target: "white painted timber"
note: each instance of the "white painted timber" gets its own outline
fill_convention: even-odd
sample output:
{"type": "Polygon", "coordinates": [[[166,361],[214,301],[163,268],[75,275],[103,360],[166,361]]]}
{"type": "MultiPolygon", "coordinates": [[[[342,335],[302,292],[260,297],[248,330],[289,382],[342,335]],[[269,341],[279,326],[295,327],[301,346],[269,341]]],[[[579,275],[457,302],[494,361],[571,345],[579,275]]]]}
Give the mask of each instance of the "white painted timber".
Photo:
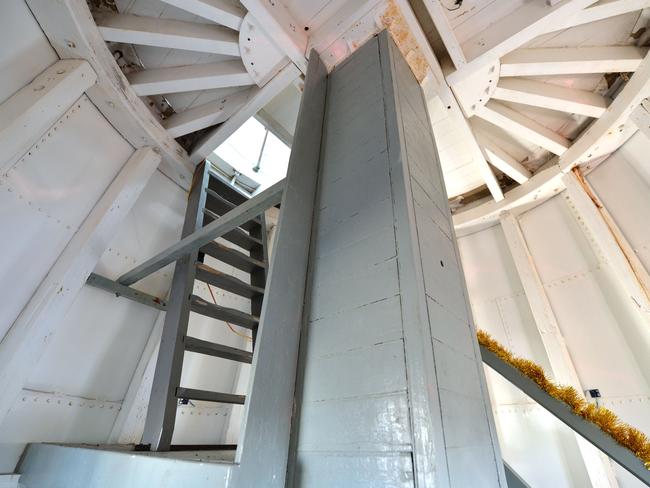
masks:
{"type": "Polygon", "coordinates": [[[20,157],[27,153],[29,149],[73,104],[97,79],[96,74],[88,63],[82,60],[63,60],[55,63],[40,74],[30,83],[17,92],[0,106],[0,146],[2,150],[0,157],[0,173],[4,174],[20,157]]]}
{"type": "Polygon", "coordinates": [[[432,19],[438,33],[439,34],[456,69],[458,69],[467,64],[467,61],[460,44],[455,34],[445,10],[439,0],[424,0],[424,5],[432,19]]]}
{"type": "Polygon", "coordinates": [[[632,77],[610,105],[605,113],[590,126],[572,145],[560,158],[559,165],[562,171],[566,173],[576,166],[601,156],[612,152],[622,145],[633,133],[636,128],[628,120],[633,110],[646,98],[650,97],[650,55],[646,56],[632,77]]]}
{"type": "Polygon", "coordinates": [[[282,1],[254,0],[241,0],[242,4],[257,21],[269,38],[273,40],[278,48],[286,54],[302,73],[306,73],[307,63],[307,54],[308,38],[303,25],[299,24],[297,20],[293,18],[291,13],[282,1]]]}
{"type": "Polygon", "coordinates": [[[401,13],[429,67],[429,72],[421,85],[425,93],[425,97],[439,97],[442,102],[448,109],[449,117],[457,122],[465,142],[469,146],[472,153],[472,159],[496,202],[501,201],[505,197],[494,175],[481,150],[471,127],[450,87],[447,83],[441,67],[436,56],[431,47],[425,34],[410,5],[408,0],[394,0],[401,13]]]}
{"type": "Polygon", "coordinates": [[[46,348],[48,341],[89,276],[123,220],[127,215],[160,162],[160,155],[151,148],[140,148],[133,154],[93,208],[56,261],[45,278],[0,343],[0,389],[3,393],[0,397],[0,424],[5,417],[46,348]]]}
{"type": "Polygon", "coordinates": [[[164,121],[163,125],[173,137],[178,137],[208,127],[225,122],[231,116],[246,102],[250,95],[252,89],[248,89],[227,96],[221,99],[211,102],[174,114],[164,121]]]}
{"type": "Polygon", "coordinates": [[[565,20],[557,23],[554,30],[559,30],[598,21],[603,19],[620,15],[650,7],[650,0],[614,0],[608,2],[593,6],[580,11],[569,17],[565,20]]]}
{"type": "Polygon", "coordinates": [[[491,25],[486,29],[470,39],[462,45],[463,51],[468,60],[467,64],[447,77],[449,83],[453,85],[478,69],[492,63],[506,54],[519,48],[540,35],[553,31],[555,24],[580,11],[584,8],[596,2],[596,0],[566,0],[554,6],[549,6],[540,1],[526,2],[520,8],[491,25]]]}
{"type": "Polygon", "coordinates": [[[300,72],[293,63],[288,63],[280,72],[265,85],[260,88],[254,87],[249,94],[248,99],[244,105],[226,121],[208,134],[200,141],[195,149],[191,152],[190,160],[196,164],[207,157],[245,122],[253,116],[277,95],[300,76],[300,72]]]}
{"type": "Polygon", "coordinates": [[[112,13],[103,13],[95,16],[95,20],[103,38],[107,41],[126,43],[219,54],[239,57],[238,34],[232,30],[221,26],[131,15],[112,13]]]}
{"type": "Polygon", "coordinates": [[[532,80],[513,78],[500,79],[493,93],[491,98],[522,104],[546,108],[559,111],[584,115],[596,118],[600,117],[605,111],[608,105],[607,99],[599,94],[583,90],[568,88],[532,80]]]}
{"type": "Polygon", "coordinates": [[[648,99],[644,99],[632,112],[629,117],[636,126],[646,137],[650,138],[650,102],[648,99]]]}
{"type": "Polygon", "coordinates": [[[186,152],[166,131],[144,103],[133,91],[108,48],[95,23],[85,0],[25,0],[31,11],[53,47],[61,59],[86,59],[97,75],[97,83],[87,90],[87,95],[106,118],[130,144],[136,148],[150,146],[159,148],[162,158],[161,170],[165,175],[185,189],[189,189],[194,168],[190,163],[186,152]]]}
{"type": "Polygon", "coordinates": [[[650,277],[638,258],[633,249],[609,215],[603,204],[586,181],[575,173],[577,169],[563,176],[563,181],[566,187],[565,197],[574,211],[589,231],[594,242],[610,265],[612,271],[629,298],[629,305],[638,312],[646,323],[650,325],[650,277]]]}
{"type": "Polygon", "coordinates": [[[149,399],[162,331],[166,312],[160,311],[157,317],[132,377],[126,394],[122,402],[121,408],[115,420],[108,439],[108,444],[136,444],[140,442],[144,426],[149,399]]]}
{"type": "Polygon", "coordinates": [[[163,2],[184,10],[198,16],[238,31],[245,15],[246,11],[238,2],[229,0],[162,0],[163,2]]]}
{"type": "Polygon", "coordinates": [[[523,138],[546,149],[551,152],[558,155],[562,154],[566,151],[570,144],[569,140],[545,127],[537,122],[498,102],[490,100],[485,106],[477,110],[477,116],[515,135],[523,138]]]}
{"type": "Polygon", "coordinates": [[[522,184],[529,180],[531,176],[530,171],[526,169],[523,165],[512,156],[502,149],[489,138],[478,136],[481,144],[486,154],[487,158],[491,164],[509,176],[518,183],[522,184]]]}
{"type": "Polygon", "coordinates": [[[194,91],[230,87],[254,85],[253,80],[239,59],[223,62],[144,70],[130,74],[128,78],[135,93],[140,96],[194,91]]]}
{"type": "MultiPolygon", "coordinates": [[[[561,384],[573,386],[580,394],[584,391],[557,320],[525,238],[516,217],[509,212],[505,212],[500,219],[506,242],[521,282],[551,368],[554,380],[561,384]]],[[[593,487],[613,488],[618,486],[612,468],[607,459],[602,456],[596,448],[577,434],[575,434],[577,444],[585,466],[593,487]]]]}
{"type": "Polygon", "coordinates": [[[517,76],[535,76],[621,72],[635,72],[647,53],[648,49],[634,46],[610,46],[608,47],[539,48],[521,49],[512,52],[501,59],[500,77],[517,76]]]}

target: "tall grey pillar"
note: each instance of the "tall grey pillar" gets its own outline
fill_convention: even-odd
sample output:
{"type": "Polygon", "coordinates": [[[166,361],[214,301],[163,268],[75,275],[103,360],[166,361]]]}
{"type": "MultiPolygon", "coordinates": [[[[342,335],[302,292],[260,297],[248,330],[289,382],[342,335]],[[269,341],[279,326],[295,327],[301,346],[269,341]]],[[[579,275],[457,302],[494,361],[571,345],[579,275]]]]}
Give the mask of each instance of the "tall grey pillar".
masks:
{"type": "Polygon", "coordinates": [[[310,259],[306,309],[303,325],[289,483],[297,487],[505,487],[504,475],[479,354],[467,300],[447,199],[425,103],[420,87],[391,39],[384,33],[372,39],[329,75],[310,259]]]}

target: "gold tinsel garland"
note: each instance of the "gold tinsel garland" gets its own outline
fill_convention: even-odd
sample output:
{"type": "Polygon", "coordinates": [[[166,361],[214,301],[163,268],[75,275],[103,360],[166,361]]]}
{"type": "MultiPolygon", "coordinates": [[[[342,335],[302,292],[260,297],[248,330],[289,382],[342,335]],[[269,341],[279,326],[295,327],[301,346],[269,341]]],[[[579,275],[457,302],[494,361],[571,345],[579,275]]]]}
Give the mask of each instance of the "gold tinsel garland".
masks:
{"type": "Polygon", "coordinates": [[[618,443],[633,452],[644,464],[650,471],[650,439],[642,432],[626,423],[622,422],[615,413],[604,407],[599,407],[592,403],[587,402],[579,392],[572,386],[557,385],[546,377],[543,369],[537,364],[532,361],[515,356],[486,332],[479,329],[477,335],[479,344],[494,353],[501,359],[517,369],[524,375],[529,378],[550,395],[556,399],[562,401],[568,405],[574,413],[598,426],[602,430],[608,434],[618,443]]]}

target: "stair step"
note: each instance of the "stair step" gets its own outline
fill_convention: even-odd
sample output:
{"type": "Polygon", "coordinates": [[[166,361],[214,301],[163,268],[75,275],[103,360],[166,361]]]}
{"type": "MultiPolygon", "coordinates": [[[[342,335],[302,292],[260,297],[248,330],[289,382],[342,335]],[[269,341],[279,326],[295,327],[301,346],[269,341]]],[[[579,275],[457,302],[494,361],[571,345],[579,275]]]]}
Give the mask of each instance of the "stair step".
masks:
{"type": "MultiPolygon", "coordinates": [[[[240,228],[237,228],[221,236],[226,240],[249,251],[257,246],[263,246],[262,240],[254,237],[240,228]]],[[[208,223],[219,218],[218,215],[206,208],[203,212],[208,223]]]]}
{"type": "Polygon", "coordinates": [[[259,318],[235,309],[224,307],[210,303],[195,295],[191,295],[191,310],[196,313],[207,316],[249,329],[254,329],[258,326],[259,318]]]}
{"type": "MultiPolygon", "coordinates": [[[[237,206],[210,188],[206,188],[206,192],[208,196],[206,200],[206,208],[215,214],[221,216],[233,209],[237,206]]],[[[241,227],[249,231],[254,227],[261,225],[261,219],[257,217],[241,225],[241,227]]]]}
{"type": "Polygon", "coordinates": [[[259,287],[248,284],[241,280],[235,277],[217,270],[197,261],[196,275],[196,279],[204,282],[219,288],[246,298],[252,298],[264,294],[264,289],[259,287]]]}
{"type": "Polygon", "coordinates": [[[252,362],[253,354],[247,351],[227,346],[206,341],[191,336],[187,336],[184,338],[185,350],[187,351],[211,356],[250,364],[252,362]]]}
{"type": "Polygon", "coordinates": [[[202,401],[243,405],[245,402],[245,396],[232,394],[215,392],[188,388],[178,387],[176,390],[176,397],[179,399],[184,399],[202,401]]]}
{"type": "Polygon", "coordinates": [[[200,248],[202,252],[220,261],[230,265],[236,268],[250,273],[266,267],[265,263],[249,256],[241,252],[213,241],[200,248]]]}

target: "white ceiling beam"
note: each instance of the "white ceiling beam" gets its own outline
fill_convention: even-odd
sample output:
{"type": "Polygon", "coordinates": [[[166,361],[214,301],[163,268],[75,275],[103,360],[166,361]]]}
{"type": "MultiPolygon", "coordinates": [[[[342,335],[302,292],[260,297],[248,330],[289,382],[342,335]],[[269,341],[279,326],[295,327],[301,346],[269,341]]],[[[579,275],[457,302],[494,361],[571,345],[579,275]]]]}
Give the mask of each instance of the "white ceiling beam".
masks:
{"type": "Polygon", "coordinates": [[[530,179],[531,175],[530,171],[523,166],[522,164],[492,141],[484,136],[478,135],[480,145],[482,145],[488,159],[491,164],[520,184],[524,183],[530,179]]]}
{"type": "Polygon", "coordinates": [[[624,87],[612,102],[605,113],[593,123],[575,140],[570,148],[560,158],[558,163],[562,171],[566,173],[576,166],[614,151],[630,137],[636,127],[629,120],[630,116],[635,108],[646,98],[650,97],[650,55],[646,55],[637,70],[624,87]]]}
{"type": "Polygon", "coordinates": [[[583,90],[573,89],[536,81],[516,78],[502,78],[498,83],[492,95],[493,99],[508,101],[528,105],[546,108],[559,111],[584,115],[596,118],[600,117],[605,111],[608,105],[607,99],[599,94],[583,90]]]}
{"type": "Polygon", "coordinates": [[[204,104],[172,115],[162,123],[163,125],[173,137],[177,138],[183,135],[203,129],[224,122],[238,110],[247,100],[251,93],[252,89],[248,89],[227,96],[221,99],[204,104]]]}
{"type": "Polygon", "coordinates": [[[165,68],[152,69],[131,73],[128,77],[131,86],[137,95],[141,96],[182,92],[241,86],[247,86],[255,83],[240,60],[165,68]]]}
{"type": "Polygon", "coordinates": [[[646,98],[631,112],[630,118],[636,126],[646,137],[650,139],[650,100],[646,98]]]}
{"type": "Polygon", "coordinates": [[[280,50],[286,54],[302,73],[306,73],[307,65],[307,54],[308,38],[303,25],[299,24],[297,20],[293,18],[291,13],[282,1],[254,0],[241,0],[241,2],[248,11],[257,21],[267,35],[276,45],[280,50]]]}
{"type": "Polygon", "coordinates": [[[614,0],[602,4],[593,6],[580,11],[567,18],[558,22],[554,27],[554,31],[561,30],[568,28],[593,22],[639,10],[650,7],[650,0],[614,0]]]}
{"type": "Polygon", "coordinates": [[[160,155],[151,148],[147,147],[136,150],[109,186],[78,229],[10,328],[0,343],[0,392],[0,423],[5,418],[49,343],[50,339],[105,250],[115,235],[118,229],[161,161],[160,155]]]}
{"type": "Polygon", "coordinates": [[[207,157],[245,122],[252,117],[282,91],[300,76],[300,72],[293,63],[289,63],[273,78],[265,85],[261,88],[253,87],[245,104],[227,120],[207,135],[199,142],[190,155],[190,160],[196,164],[207,157]]]}
{"type": "Polygon", "coordinates": [[[438,33],[439,34],[456,69],[458,69],[467,64],[467,60],[464,54],[461,46],[455,34],[445,10],[439,0],[424,0],[424,5],[432,19],[438,33]]]}
{"type": "Polygon", "coordinates": [[[2,150],[0,157],[0,174],[3,174],[21,158],[30,148],[74,103],[84,92],[96,82],[97,76],[89,63],[83,60],[62,60],[55,63],[41,73],[31,82],[0,105],[0,146],[2,150]]]}
{"type": "Polygon", "coordinates": [[[149,146],[158,148],[162,156],[161,171],[171,180],[186,190],[190,187],[194,168],[190,163],[187,153],[167,132],[152,114],[148,106],[135,94],[108,48],[95,23],[85,0],[26,0],[29,7],[51,44],[61,59],[84,59],[89,63],[97,75],[97,82],[86,91],[87,95],[102,114],[121,135],[135,148],[149,146]]]}
{"type": "Polygon", "coordinates": [[[634,72],[646,55],[648,48],[641,48],[633,46],[612,46],[608,47],[547,48],[519,49],[505,56],[501,60],[500,77],[520,76],[535,76],[596,73],[625,72],[634,72]]]}
{"type": "Polygon", "coordinates": [[[526,2],[521,7],[462,44],[462,50],[468,60],[467,64],[447,77],[449,84],[456,84],[475,71],[491,64],[508,53],[519,48],[536,37],[554,30],[554,25],[590,5],[596,2],[596,0],[564,0],[556,5],[550,6],[541,1],[526,2]]]}
{"type": "Polygon", "coordinates": [[[218,54],[240,57],[238,34],[234,31],[221,26],[131,15],[112,13],[103,13],[96,15],[95,20],[102,36],[107,41],[185,50],[218,54]]]}
{"type": "Polygon", "coordinates": [[[490,100],[486,105],[477,110],[477,116],[515,135],[523,138],[546,149],[556,155],[561,155],[566,151],[570,144],[569,140],[545,127],[537,122],[498,102],[490,100]]]}
{"type": "Polygon", "coordinates": [[[244,17],[246,15],[246,11],[238,2],[234,2],[230,0],[162,0],[163,2],[176,7],[234,30],[239,31],[241,25],[244,17]]]}
{"type": "Polygon", "coordinates": [[[502,201],[504,199],[504,195],[502,190],[492,170],[483,155],[480,160],[477,161],[477,166],[480,173],[490,193],[495,201],[498,202],[502,201]]]}

